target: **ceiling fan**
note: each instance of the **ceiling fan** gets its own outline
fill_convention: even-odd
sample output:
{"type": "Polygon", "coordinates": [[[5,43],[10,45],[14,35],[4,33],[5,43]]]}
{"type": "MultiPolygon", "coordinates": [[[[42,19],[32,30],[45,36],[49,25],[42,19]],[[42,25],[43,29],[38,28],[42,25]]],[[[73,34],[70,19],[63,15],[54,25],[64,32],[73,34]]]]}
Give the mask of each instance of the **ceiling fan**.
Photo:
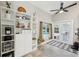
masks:
{"type": "Polygon", "coordinates": [[[63,7],[63,4],[65,3],[61,2],[60,7],[60,9],[53,10],[49,10],[52,11],[50,12],[57,11],[55,14],[61,13],[64,12],[68,12],[67,8],[69,8],[75,5],[77,5],[77,3],[74,3],[66,7],[63,7]]]}

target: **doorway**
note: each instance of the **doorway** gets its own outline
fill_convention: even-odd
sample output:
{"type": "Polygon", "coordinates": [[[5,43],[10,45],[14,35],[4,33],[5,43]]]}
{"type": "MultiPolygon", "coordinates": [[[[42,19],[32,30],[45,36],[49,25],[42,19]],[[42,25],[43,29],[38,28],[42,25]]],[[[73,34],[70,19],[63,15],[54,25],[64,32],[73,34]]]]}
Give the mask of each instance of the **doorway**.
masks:
{"type": "Polygon", "coordinates": [[[38,42],[39,44],[45,41],[47,41],[51,39],[52,39],[52,24],[50,23],[40,22],[40,26],[38,27],[40,27],[39,32],[39,37],[38,42]]]}
{"type": "Polygon", "coordinates": [[[52,24],[48,23],[43,23],[43,27],[42,30],[43,28],[43,33],[42,33],[45,41],[47,41],[51,39],[52,39],[52,24]]]}
{"type": "Polygon", "coordinates": [[[54,30],[55,30],[54,32],[54,40],[56,38],[56,40],[61,41],[68,44],[73,44],[73,21],[62,21],[62,22],[58,22],[54,26],[57,26],[57,29],[58,29],[57,31],[55,29],[56,29],[56,27],[54,27],[54,30]],[[58,32],[57,31],[58,31],[58,32]],[[57,32],[57,33],[56,33],[57,32]]]}

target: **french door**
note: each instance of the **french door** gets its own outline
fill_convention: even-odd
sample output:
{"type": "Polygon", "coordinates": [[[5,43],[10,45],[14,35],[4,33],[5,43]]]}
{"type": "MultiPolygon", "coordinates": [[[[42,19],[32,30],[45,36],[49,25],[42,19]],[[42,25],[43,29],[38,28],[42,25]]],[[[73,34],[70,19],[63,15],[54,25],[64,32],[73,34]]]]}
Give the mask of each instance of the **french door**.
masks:
{"type": "MultiPolygon", "coordinates": [[[[59,39],[55,39],[61,41],[68,44],[73,44],[73,21],[61,21],[63,22],[58,22],[54,25],[57,25],[59,28],[59,33],[56,33],[60,35],[58,35],[59,37],[59,39]]],[[[56,36],[56,35],[55,34],[55,36],[56,36]]]]}
{"type": "Polygon", "coordinates": [[[66,43],[71,44],[73,44],[73,22],[71,21],[63,21],[65,22],[61,22],[60,25],[60,31],[59,29],[60,35],[60,39],[66,43]]]}

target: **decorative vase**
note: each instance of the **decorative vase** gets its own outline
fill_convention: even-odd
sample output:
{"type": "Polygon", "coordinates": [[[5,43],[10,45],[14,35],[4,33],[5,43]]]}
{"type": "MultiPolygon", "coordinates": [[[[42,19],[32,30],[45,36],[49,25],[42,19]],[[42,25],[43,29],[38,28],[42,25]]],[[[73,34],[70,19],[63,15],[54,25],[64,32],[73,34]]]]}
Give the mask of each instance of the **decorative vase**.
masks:
{"type": "Polygon", "coordinates": [[[6,13],[6,16],[7,20],[10,20],[11,16],[9,13],[6,13]]]}

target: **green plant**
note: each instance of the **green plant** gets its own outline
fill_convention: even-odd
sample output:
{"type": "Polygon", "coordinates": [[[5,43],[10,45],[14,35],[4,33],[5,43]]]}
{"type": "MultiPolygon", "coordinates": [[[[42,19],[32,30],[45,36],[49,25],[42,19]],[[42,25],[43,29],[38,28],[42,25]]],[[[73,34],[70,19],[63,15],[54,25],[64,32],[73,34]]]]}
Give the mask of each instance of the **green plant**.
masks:
{"type": "Polygon", "coordinates": [[[6,0],[6,4],[7,8],[11,8],[10,4],[11,6],[11,3],[10,3],[7,1],[6,0]]]}
{"type": "MultiPolygon", "coordinates": [[[[8,8],[12,8],[10,7],[11,3],[10,4],[7,0],[6,3],[6,7],[8,8]]],[[[6,13],[9,13],[8,9],[7,11],[6,9],[6,13]]]]}

